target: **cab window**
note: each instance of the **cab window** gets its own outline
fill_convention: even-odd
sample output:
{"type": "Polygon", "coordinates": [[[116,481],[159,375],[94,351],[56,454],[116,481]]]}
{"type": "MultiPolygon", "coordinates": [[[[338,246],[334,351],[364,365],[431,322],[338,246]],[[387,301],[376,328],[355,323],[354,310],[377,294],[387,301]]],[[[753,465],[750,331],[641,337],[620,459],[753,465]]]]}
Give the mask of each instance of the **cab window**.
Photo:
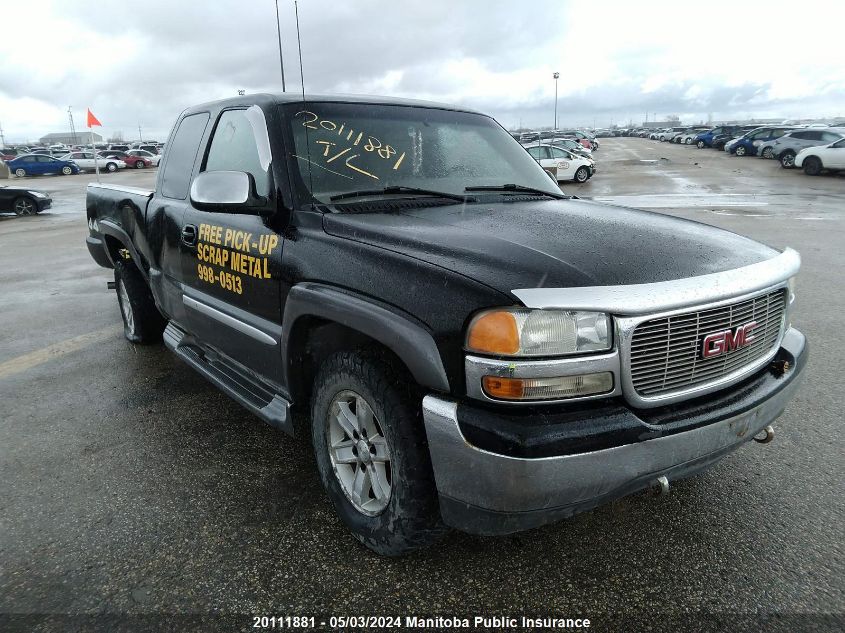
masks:
{"type": "Polygon", "coordinates": [[[194,165],[199,148],[209,117],[209,113],[198,113],[183,118],[170,144],[162,177],[161,193],[165,197],[177,199],[186,199],[194,165]]]}
{"type": "Polygon", "coordinates": [[[212,138],[204,171],[239,171],[249,173],[255,178],[256,192],[260,195],[267,195],[269,183],[268,171],[262,167],[252,125],[245,115],[245,110],[228,110],[221,114],[212,138]]]}
{"type": "Polygon", "coordinates": [[[529,154],[535,159],[538,160],[548,159],[548,149],[544,146],[536,146],[528,149],[529,154]]]}

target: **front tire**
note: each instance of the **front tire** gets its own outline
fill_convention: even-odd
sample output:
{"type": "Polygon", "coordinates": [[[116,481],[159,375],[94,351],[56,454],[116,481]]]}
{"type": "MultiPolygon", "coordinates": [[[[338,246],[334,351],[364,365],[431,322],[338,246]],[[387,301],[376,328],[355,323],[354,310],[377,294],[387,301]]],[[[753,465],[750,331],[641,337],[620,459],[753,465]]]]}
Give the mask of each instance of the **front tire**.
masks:
{"type": "Polygon", "coordinates": [[[13,209],[16,215],[35,215],[38,211],[37,206],[31,198],[23,196],[15,199],[13,205],[13,209]]]}
{"type": "Polygon", "coordinates": [[[705,145],[704,141],[700,140],[697,143],[697,147],[698,149],[702,149],[706,146],[705,145]]]}
{"type": "Polygon", "coordinates": [[[782,154],[780,158],[780,162],[783,168],[788,169],[794,168],[795,158],[795,153],[791,152],[787,152],[782,154]]]}
{"type": "Polygon", "coordinates": [[[579,167],[574,176],[574,180],[579,183],[584,183],[590,177],[589,170],[584,166],[579,167]]]}
{"type": "Polygon", "coordinates": [[[26,176],[26,170],[22,168],[17,168],[15,171],[15,176],[18,178],[22,178],[26,176]]]}
{"type": "Polygon", "coordinates": [[[816,176],[820,174],[822,170],[822,164],[820,159],[814,156],[811,156],[804,159],[803,163],[803,167],[805,174],[812,176],[816,176]]]}
{"type": "Polygon", "coordinates": [[[166,325],[166,321],[157,308],[149,287],[132,260],[120,259],[114,262],[114,273],[117,296],[124,325],[124,333],[127,340],[137,344],[150,344],[160,342],[166,325]]]}
{"type": "Polygon", "coordinates": [[[774,156],[774,151],[772,147],[765,147],[762,152],[761,154],[762,158],[767,159],[772,159],[774,156]]]}
{"type": "Polygon", "coordinates": [[[736,156],[741,156],[739,157],[745,156],[747,151],[745,147],[741,145],[736,148],[735,152],[736,156]]]}
{"type": "Polygon", "coordinates": [[[61,172],[62,174],[68,176],[66,175],[71,175],[73,172],[72,168],[69,166],[63,166],[61,172]]]}
{"type": "Polygon", "coordinates": [[[399,556],[428,545],[438,539],[445,531],[439,513],[439,505],[421,415],[420,398],[413,388],[411,378],[395,368],[389,359],[376,351],[356,350],[336,353],[323,362],[316,376],[312,404],[312,439],[320,478],[336,512],[357,539],[373,551],[385,556],[399,556]]]}
{"type": "Polygon", "coordinates": [[[112,162],[108,162],[106,166],[106,170],[110,173],[112,173],[116,172],[118,168],[116,164],[112,162]]]}
{"type": "Polygon", "coordinates": [[[136,169],[141,169],[145,167],[145,165],[143,161],[136,161],[135,166],[136,169]]]}

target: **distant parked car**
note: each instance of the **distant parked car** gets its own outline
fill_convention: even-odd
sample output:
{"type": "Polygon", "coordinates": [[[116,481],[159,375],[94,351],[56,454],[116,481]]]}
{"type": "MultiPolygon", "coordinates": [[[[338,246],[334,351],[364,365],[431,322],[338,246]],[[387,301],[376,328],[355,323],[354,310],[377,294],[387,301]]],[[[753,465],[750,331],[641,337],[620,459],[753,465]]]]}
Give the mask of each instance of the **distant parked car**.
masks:
{"type": "Polygon", "coordinates": [[[597,140],[586,133],[579,130],[570,130],[572,129],[560,131],[557,135],[559,138],[571,138],[577,141],[583,146],[592,150],[598,149],[599,145],[597,140]]]}
{"type": "Polygon", "coordinates": [[[0,160],[8,161],[12,160],[22,153],[18,149],[14,148],[4,148],[0,150],[0,160]]]}
{"type": "Polygon", "coordinates": [[[571,180],[581,183],[585,182],[595,173],[595,163],[590,159],[582,156],[578,156],[564,149],[546,144],[534,145],[527,148],[529,154],[538,161],[543,168],[556,175],[558,181],[571,180]]]}
{"type": "Polygon", "coordinates": [[[133,143],[128,151],[135,150],[144,150],[149,152],[153,154],[158,154],[158,147],[156,144],[146,143],[133,143]]]}
{"type": "Polygon", "coordinates": [[[592,155],[592,150],[584,146],[576,140],[571,138],[556,138],[549,141],[549,144],[560,147],[576,154],[589,157],[592,155]]]}
{"type": "Polygon", "coordinates": [[[93,171],[98,168],[103,171],[114,172],[127,167],[126,163],[121,160],[111,157],[108,158],[98,153],[96,161],[93,152],[73,152],[62,157],[66,160],[71,160],[77,164],[81,169],[88,171],[93,171]]]}
{"type": "Polygon", "coordinates": [[[118,151],[128,151],[131,147],[127,144],[111,144],[107,147],[109,151],[113,150],[118,151]]]}
{"type": "Polygon", "coordinates": [[[70,175],[79,173],[80,169],[74,162],[55,158],[49,155],[39,154],[30,154],[17,157],[7,163],[11,171],[18,177],[23,177],[31,175],[57,174],[70,175]]]}
{"type": "Polygon", "coordinates": [[[725,150],[732,154],[739,156],[754,156],[762,149],[763,145],[782,136],[787,132],[795,128],[783,126],[764,126],[756,129],[729,143],[725,146],[725,150]]]}
{"type": "Polygon", "coordinates": [[[695,137],[694,142],[699,149],[707,147],[713,147],[713,142],[716,137],[724,135],[732,135],[737,130],[736,126],[718,126],[707,130],[701,131],[695,137]]]}
{"type": "Polygon", "coordinates": [[[691,145],[694,141],[702,131],[702,128],[694,128],[684,132],[679,138],[678,142],[682,144],[691,145]]]}
{"type": "Polygon", "coordinates": [[[126,163],[127,167],[140,169],[152,166],[152,162],[148,157],[131,155],[128,151],[119,151],[107,150],[101,153],[107,157],[116,158],[126,163]]]}
{"type": "Polygon", "coordinates": [[[795,157],[802,149],[833,143],[845,137],[845,131],[832,128],[825,129],[799,129],[788,132],[780,138],[774,140],[771,149],[772,156],[778,159],[784,168],[792,168],[795,163],[795,157]]]}
{"type": "Polygon", "coordinates": [[[674,136],[684,130],[681,128],[666,128],[660,133],[659,140],[662,142],[671,141],[674,136]]]}
{"type": "Polygon", "coordinates": [[[33,215],[50,207],[52,202],[50,195],[44,191],[24,187],[8,186],[0,186],[0,211],[13,212],[18,215],[33,215]]]}
{"type": "MultiPolygon", "coordinates": [[[[161,155],[145,150],[141,149],[132,149],[127,152],[130,162],[132,157],[148,159],[154,167],[158,166],[161,159],[161,155]]],[[[138,167],[136,163],[136,168],[138,167]]]]}
{"type": "Polygon", "coordinates": [[[811,147],[799,151],[795,158],[795,166],[803,169],[806,175],[818,175],[825,169],[833,171],[845,170],[845,138],[824,146],[811,147]]]}

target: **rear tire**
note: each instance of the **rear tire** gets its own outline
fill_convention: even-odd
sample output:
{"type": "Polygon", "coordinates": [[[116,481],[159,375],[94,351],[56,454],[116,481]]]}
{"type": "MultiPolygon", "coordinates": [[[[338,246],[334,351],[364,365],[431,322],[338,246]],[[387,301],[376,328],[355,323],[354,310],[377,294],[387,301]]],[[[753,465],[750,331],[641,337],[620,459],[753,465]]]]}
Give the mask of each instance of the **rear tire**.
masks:
{"type": "Polygon", "coordinates": [[[590,176],[589,170],[584,166],[578,168],[575,173],[574,180],[579,183],[583,183],[587,181],[590,176]]]}
{"type": "Polygon", "coordinates": [[[157,308],[149,287],[132,260],[121,259],[114,262],[114,275],[118,300],[124,325],[124,333],[127,340],[137,344],[150,344],[160,342],[166,325],[166,321],[157,308]]]}
{"type": "Polygon", "coordinates": [[[385,556],[399,556],[431,544],[447,531],[439,515],[439,504],[421,414],[420,396],[413,390],[411,377],[394,367],[390,359],[375,350],[359,350],[335,353],[322,363],[315,379],[312,403],[312,439],[320,478],[337,514],[356,538],[373,551],[385,556]]]}
{"type": "Polygon", "coordinates": [[[811,156],[804,159],[803,163],[803,167],[805,174],[812,176],[816,176],[820,174],[822,170],[822,164],[820,159],[814,156],[811,156]]]}

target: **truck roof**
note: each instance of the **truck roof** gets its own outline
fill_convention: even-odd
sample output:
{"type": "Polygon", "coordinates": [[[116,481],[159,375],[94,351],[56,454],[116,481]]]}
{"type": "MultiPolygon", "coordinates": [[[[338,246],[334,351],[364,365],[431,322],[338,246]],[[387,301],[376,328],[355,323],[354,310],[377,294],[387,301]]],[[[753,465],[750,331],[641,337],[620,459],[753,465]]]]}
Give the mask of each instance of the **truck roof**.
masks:
{"type": "MultiPolygon", "coordinates": [[[[304,101],[314,103],[346,103],[412,106],[474,113],[479,114],[486,114],[464,106],[422,100],[380,96],[339,94],[309,94],[305,93],[304,101]]],[[[303,102],[302,92],[288,92],[286,93],[257,93],[199,104],[186,109],[184,113],[198,112],[213,108],[242,105],[247,106],[255,104],[268,104],[272,103],[281,104],[303,102]]]]}

